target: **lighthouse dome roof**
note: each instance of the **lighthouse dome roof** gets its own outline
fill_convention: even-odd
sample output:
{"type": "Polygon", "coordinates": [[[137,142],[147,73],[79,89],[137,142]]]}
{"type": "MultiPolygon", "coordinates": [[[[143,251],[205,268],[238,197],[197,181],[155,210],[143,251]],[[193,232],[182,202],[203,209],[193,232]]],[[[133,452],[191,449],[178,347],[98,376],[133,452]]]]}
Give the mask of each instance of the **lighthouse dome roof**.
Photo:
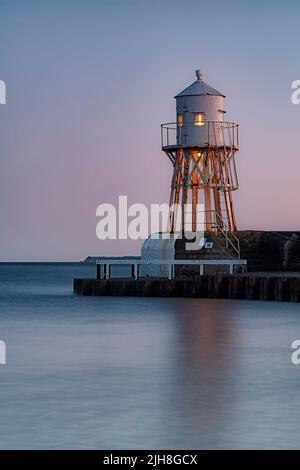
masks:
{"type": "Polygon", "coordinates": [[[220,92],[206,83],[202,80],[202,75],[199,70],[196,70],[196,72],[197,80],[175,96],[175,98],[182,97],[182,96],[203,95],[213,95],[225,97],[225,95],[220,92]]]}

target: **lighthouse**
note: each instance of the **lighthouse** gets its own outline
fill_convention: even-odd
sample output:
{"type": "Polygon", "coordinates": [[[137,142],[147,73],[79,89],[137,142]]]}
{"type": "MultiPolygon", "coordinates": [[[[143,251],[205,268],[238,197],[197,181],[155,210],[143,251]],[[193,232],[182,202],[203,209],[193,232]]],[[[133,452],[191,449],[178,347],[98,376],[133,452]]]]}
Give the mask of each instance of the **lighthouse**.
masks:
{"type": "Polygon", "coordinates": [[[161,124],[162,149],[169,159],[173,167],[173,173],[171,185],[170,208],[175,208],[179,205],[182,209],[179,215],[177,210],[170,210],[170,231],[174,233],[178,224],[177,216],[181,217],[181,231],[197,231],[199,220],[204,221],[204,231],[214,233],[222,231],[234,233],[237,229],[232,197],[232,192],[238,189],[238,181],[235,160],[236,154],[239,148],[238,124],[226,121],[226,112],[224,108],[225,95],[206,83],[200,70],[196,70],[196,80],[190,85],[175,96],[176,102],[176,122],[161,124]],[[191,214],[187,217],[186,207],[191,207],[191,214]],[[199,207],[204,208],[200,212],[199,207]]]}
{"type": "MultiPolygon", "coordinates": [[[[142,246],[141,260],[152,261],[181,259],[208,260],[240,259],[240,249],[233,203],[232,193],[238,189],[238,181],[235,160],[239,147],[238,123],[226,121],[225,95],[205,82],[201,71],[196,69],[196,80],[175,96],[176,104],[176,122],[161,124],[161,148],[172,164],[172,171],[168,236],[164,234],[151,234],[142,246]],[[186,243],[187,239],[194,240],[193,244],[186,243]]],[[[163,270],[158,266],[141,267],[142,276],[164,276],[163,270]]],[[[218,267],[210,267],[210,272],[218,272],[218,267]]],[[[183,268],[176,267],[175,272],[183,271],[183,268]]]]}

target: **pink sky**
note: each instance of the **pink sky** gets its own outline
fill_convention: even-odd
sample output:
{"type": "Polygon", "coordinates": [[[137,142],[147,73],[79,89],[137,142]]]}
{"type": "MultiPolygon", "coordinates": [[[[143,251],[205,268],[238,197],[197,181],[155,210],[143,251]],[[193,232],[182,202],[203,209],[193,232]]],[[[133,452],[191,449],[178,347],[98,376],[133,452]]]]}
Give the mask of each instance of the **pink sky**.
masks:
{"type": "Polygon", "coordinates": [[[194,81],[194,69],[200,67],[206,81],[226,95],[227,120],[240,123],[240,150],[237,160],[240,188],[234,198],[239,229],[299,230],[300,171],[299,138],[300,107],[291,103],[291,82],[300,79],[298,37],[299,3],[291,2],[293,9],[275,2],[252,2],[246,6],[234,1],[218,2],[218,9],[207,3],[191,0],[185,2],[85,1],[53,1],[46,6],[32,0],[25,2],[12,0],[0,2],[0,14],[3,22],[0,33],[2,47],[0,77],[7,84],[7,104],[0,106],[0,135],[1,165],[0,204],[1,225],[0,244],[0,260],[77,260],[89,255],[139,254],[140,243],[132,241],[99,241],[96,237],[96,206],[103,202],[116,203],[120,194],[128,196],[130,202],[156,203],[168,202],[172,167],[160,149],[160,124],[175,119],[175,94],[194,81]]]}

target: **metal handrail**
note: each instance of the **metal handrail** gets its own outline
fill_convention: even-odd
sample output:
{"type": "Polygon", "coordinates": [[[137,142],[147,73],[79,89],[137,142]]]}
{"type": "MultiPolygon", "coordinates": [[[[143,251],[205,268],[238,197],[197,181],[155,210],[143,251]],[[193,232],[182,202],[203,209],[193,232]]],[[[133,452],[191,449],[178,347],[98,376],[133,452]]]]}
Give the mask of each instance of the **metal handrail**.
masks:
{"type": "Polygon", "coordinates": [[[240,259],[240,244],[239,240],[236,236],[229,228],[224,221],[220,214],[216,211],[213,211],[216,217],[216,225],[217,227],[225,238],[226,242],[226,246],[227,248],[229,244],[240,259]],[[228,235],[228,234],[233,238],[236,243],[236,245],[231,241],[228,235]],[[221,223],[217,223],[217,218],[220,222],[221,223]]]}
{"type": "Polygon", "coordinates": [[[122,266],[131,266],[131,277],[134,277],[136,280],[139,279],[139,266],[168,266],[168,272],[167,276],[170,281],[175,277],[175,272],[174,268],[179,265],[186,266],[199,266],[199,275],[204,276],[204,266],[212,266],[210,265],[220,266],[225,265],[229,267],[229,274],[234,275],[234,266],[239,266],[244,269],[247,267],[247,260],[211,259],[171,259],[149,260],[139,260],[125,259],[114,259],[96,260],[97,272],[97,279],[104,279],[109,280],[111,277],[111,266],[115,265],[122,266]]]}
{"type": "MultiPolygon", "coordinates": [[[[227,131],[228,147],[238,147],[239,143],[239,137],[238,132],[239,124],[233,122],[223,121],[207,121],[201,126],[197,126],[199,130],[207,130],[208,144],[209,146],[210,131],[212,126],[214,133],[217,127],[222,130],[223,138],[224,142],[221,146],[225,145],[225,137],[224,130],[227,131]]],[[[177,122],[173,122],[165,123],[161,124],[161,142],[162,148],[177,145],[184,146],[184,143],[182,142],[183,132],[186,128],[186,125],[193,125],[196,123],[193,121],[186,121],[183,125],[179,126],[177,122]]]]}
{"type": "MultiPolygon", "coordinates": [[[[213,231],[211,232],[218,234],[218,232],[224,237],[225,243],[226,248],[231,248],[236,256],[240,259],[240,244],[239,240],[234,233],[230,230],[228,226],[224,221],[221,215],[215,210],[211,209],[212,210],[200,211],[185,211],[185,215],[188,214],[212,214],[211,220],[208,222],[206,217],[202,222],[198,223],[198,227],[204,227],[204,232],[206,228],[208,232],[209,231],[213,231]],[[233,241],[230,239],[232,237],[233,241]]],[[[188,224],[192,227],[193,223],[188,224]]],[[[185,228],[188,226],[185,224],[185,228]]],[[[192,228],[190,232],[193,232],[192,228]]]]}
{"type": "MultiPolygon", "coordinates": [[[[196,127],[203,127],[208,124],[218,124],[223,125],[221,126],[225,128],[229,127],[231,128],[234,127],[239,127],[239,124],[237,123],[232,122],[228,121],[204,121],[206,122],[202,125],[196,127]]],[[[195,122],[193,121],[185,121],[183,125],[179,126],[177,122],[170,122],[161,124],[161,127],[169,127],[169,129],[175,129],[178,127],[184,127],[185,124],[195,124],[195,122]]]]}

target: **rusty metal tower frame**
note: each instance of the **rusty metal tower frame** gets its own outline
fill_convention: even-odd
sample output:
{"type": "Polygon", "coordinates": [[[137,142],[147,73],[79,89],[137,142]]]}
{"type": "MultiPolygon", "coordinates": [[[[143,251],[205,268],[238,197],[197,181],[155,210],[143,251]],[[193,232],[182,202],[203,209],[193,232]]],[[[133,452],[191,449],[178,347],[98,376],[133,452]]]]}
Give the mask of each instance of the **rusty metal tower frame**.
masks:
{"type": "MultiPolygon", "coordinates": [[[[183,209],[186,204],[192,203],[192,230],[196,232],[197,204],[203,202],[205,206],[205,226],[208,231],[215,231],[220,223],[228,227],[229,231],[236,232],[236,223],[232,198],[232,192],[238,189],[238,181],[235,162],[235,155],[238,150],[238,124],[225,122],[207,122],[204,126],[208,137],[206,145],[187,147],[180,142],[174,144],[170,144],[170,136],[177,127],[176,123],[162,124],[162,150],[166,153],[174,168],[171,187],[170,208],[174,204],[181,204],[183,209]],[[210,139],[209,135],[215,136],[217,129],[222,131],[223,145],[210,139]]],[[[172,212],[171,227],[171,233],[176,229],[176,212],[172,212]]],[[[181,214],[184,216],[184,209],[181,214]]]]}

